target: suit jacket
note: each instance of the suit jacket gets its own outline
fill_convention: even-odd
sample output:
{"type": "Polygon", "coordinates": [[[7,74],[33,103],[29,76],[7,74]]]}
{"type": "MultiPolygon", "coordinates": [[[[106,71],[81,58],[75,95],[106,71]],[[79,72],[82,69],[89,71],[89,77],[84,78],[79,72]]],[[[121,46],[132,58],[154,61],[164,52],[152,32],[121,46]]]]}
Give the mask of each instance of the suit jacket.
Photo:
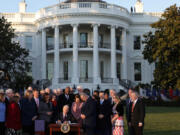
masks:
{"type": "Polygon", "coordinates": [[[74,117],[73,117],[71,113],[69,113],[65,116],[67,117],[63,117],[63,113],[61,112],[62,113],[58,113],[56,120],[56,121],[60,120],[63,124],[64,121],[71,121],[71,123],[75,123],[76,121],[74,117]]]}
{"type": "Polygon", "coordinates": [[[112,112],[111,105],[109,101],[107,100],[104,100],[104,101],[101,105],[99,100],[99,104],[98,102],[97,107],[98,105],[97,109],[98,107],[97,112],[97,128],[100,129],[107,129],[111,123],[111,117],[110,117],[112,112]],[[100,119],[99,119],[98,115],[101,114],[105,115],[104,116],[104,118],[100,119]]]}
{"type": "MultiPolygon", "coordinates": [[[[141,99],[138,99],[134,107],[134,111],[130,113],[130,118],[128,122],[131,122],[133,126],[135,126],[139,124],[137,123],[141,123],[140,122],[144,124],[145,112],[145,107],[141,99]]],[[[132,104],[131,107],[132,109],[132,104]]]]}
{"type": "Polygon", "coordinates": [[[47,104],[46,102],[42,101],[39,103],[38,114],[39,112],[39,119],[41,120],[45,120],[47,122],[51,122],[52,119],[52,115],[47,115],[47,112],[53,112],[53,107],[51,102],[50,102],[47,104]]]}
{"type": "Polygon", "coordinates": [[[126,101],[126,117],[127,121],[130,121],[130,117],[132,116],[130,114],[131,112],[132,103],[129,97],[126,101]]]}
{"type": "Polygon", "coordinates": [[[81,114],[83,114],[87,117],[83,120],[83,126],[86,128],[95,128],[96,126],[96,102],[97,101],[93,100],[90,96],[85,103],[83,105],[81,110],[81,114]]]}
{"type": "Polygon", "coordinates": [[[69,105],[69,107],[70,109],[73,101],[74,101],[73,96],[72,94],[69,94],[69,98],[67,99],[65,95],[66,94],[63,94],[59,96],[57,101],[58,107],[58,112],[62,112],[63,106],[65,105],[69,105]]]}

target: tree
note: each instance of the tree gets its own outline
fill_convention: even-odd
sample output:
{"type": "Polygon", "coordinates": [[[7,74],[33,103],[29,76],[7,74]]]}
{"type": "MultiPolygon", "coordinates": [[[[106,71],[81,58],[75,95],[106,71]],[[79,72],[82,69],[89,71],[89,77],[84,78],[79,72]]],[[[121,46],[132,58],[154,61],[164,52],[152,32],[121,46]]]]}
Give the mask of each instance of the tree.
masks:
{"type": "Polygon", "coordinates": [[[162,88],[169,88],[170,86],[174,88],[179,88],[180,90],[180,8],[175,5],[173,5],[166,9],[161,18],[158,22],[154,23],[150,26],[155,29],[155,32],[150,32],[145,35],[144,34],[144,39],[143,43],[145,43],[145,47],[143,52],[144,58],[144,59],[148,60],[149,63],[155,63],[154,78],[154,79],[153,83],[157,86],[161,87],[162,88]]]}
{"type": "Polygon", "coordinates": [[[11,25],[11,23],[7,22],[7,21],[4,17],[0,17],[0,73],[1,71],[0,80],[0,86],[3,87],[8,87],[17,90],[23,89],[27,85],[32,83],[32,77],[28,76],[27,73],[30,67],[29,66],[28,58],[29,52],[25,48],[21,48],[20,44],[12,40],[16,37],[14,30],[11,25]]]}

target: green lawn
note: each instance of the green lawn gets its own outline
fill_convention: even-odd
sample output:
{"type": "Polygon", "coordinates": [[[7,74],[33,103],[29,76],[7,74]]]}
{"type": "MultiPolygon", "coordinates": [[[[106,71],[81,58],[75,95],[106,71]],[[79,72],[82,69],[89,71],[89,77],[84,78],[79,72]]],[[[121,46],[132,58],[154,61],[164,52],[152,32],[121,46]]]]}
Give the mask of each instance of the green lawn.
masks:
{"type": "MultiPolygon", "coordinates": [[[[146,107],[146,115],[145,122],[144,135],[180,135],[180,107],[146,107]]],[[[125,127],[125,135],[127,135],[127,126],[126,126],[125,127]]],[[[125,126],[126,124],[125,122],[125,126]]]]}

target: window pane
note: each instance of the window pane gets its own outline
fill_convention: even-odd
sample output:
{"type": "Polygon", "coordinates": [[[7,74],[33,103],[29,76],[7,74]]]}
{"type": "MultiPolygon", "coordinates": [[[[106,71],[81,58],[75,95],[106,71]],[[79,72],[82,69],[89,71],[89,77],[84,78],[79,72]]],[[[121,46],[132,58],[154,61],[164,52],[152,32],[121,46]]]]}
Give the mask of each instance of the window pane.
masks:
{"type": "Polygon", "coordinates": [[[88,78],[88,61],[86,60],[81,60],[80,63],[80,77],[83,78],[88,78]]]}
{"type": "Polygon", "coordinates": [[[139,36],[134,36],[134,49],[136,50],[140,50],[141,48],[141,37],[139,36]]]}
{"type": "Polygon", "coordinates": [[[64,74],[64,80],[68,80],[68,61],[64,61],[64,68],[63,66],[64,74]]]}
{"type": "Polygon", "coordinates": [[[101,61],[100,66],[100,71],[101,79],[105,78],[104,77],[104,63],[105,62],[101,61]]]}
{"type": "Polygon", "coordinates": [[[47,38],[47,48],[49,49],[53,48],[54,44],[54,38],[50,36],[48,37],[47,38]]]}
{"type": "Polygon", "coordinates": [[[32,63],[29,63],[27,66],[26,64],[26,69],[28,66],[29,64],[29,67],[27,70],[27,74],[30,76],[32,76],[32,63]]]}
{"type": "Polygon", "coordinates": [[[83,46],[87,46],[87,44],[88,38],[87,33],[81,33],[80,36],[80,45],[83,46]]]}
{"type": "Polygon", "coordinates": [[[121,77],[121,70],[120,63],[117,63],[117,77],[120,81],[121,77]]]}
{"type": "Polygon", "coordinates": [[[134,75],[135,81],[141,81],[141,63],[134,63],[134,75]]]}
{"type": "Polygon", "coordinates": [[[32,50],[32,36],[26,36],[25,39],[26,49],[31,50],[32,50]]]}
{"type": "Polygon", "coordinates": [[[50,81],[53,77],[53,63],[47,63],[47,77],[50,81]]]}

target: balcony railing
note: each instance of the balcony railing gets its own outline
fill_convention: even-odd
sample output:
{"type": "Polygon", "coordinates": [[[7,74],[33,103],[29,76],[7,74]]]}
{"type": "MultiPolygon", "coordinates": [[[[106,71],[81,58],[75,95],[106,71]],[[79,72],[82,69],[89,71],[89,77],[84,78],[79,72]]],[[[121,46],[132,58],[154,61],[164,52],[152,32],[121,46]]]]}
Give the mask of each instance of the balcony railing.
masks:
{"type": "Polygon", "coordinates": [[[110,43],[107,43],[99,42],[99,48],[103,48],[110,49],[111,47],[110,43]]]}
{"type": "Polygon", "coordinates": [[[60,43],[60,49],[67,48],[73,48],[73,43],[60,43]]]}
{"type": "Polygon", "coordinates": [[[79,82],[82,83],[93,83],[93,78],[79,78],[79,82]]]}
{"type": "Polygon", "coordinates": [[[54,45],[47,45],[47,50],[53,50],[54,49],[54,45]]]}
{"type": "Polygon", "coordinates": [[[59,78],[59,83],[71,83],[71,78],[59,78]]]}
{"type": "Polygon", "coordinates": [[[113,78],[101,78],[101,82],[104,83],[113,83],[113,78]]]}
{"type": "MultiPolygon", "coordinates": [[[[94,44],[93,46],[93,42],[79,42],[78,45],[79,48],[93,48],[94,44]]],[[[73,43],[60,43],[59,47],[61,48],[59,49],[69,48],[73,48],[73,43]]],[[[103,43],[99,42],[98,47],[101,48],[107,49],[111,49],[111,44],[109,43],[103,43]]],[[[54,49],[54,45],[47,45],[47,50],[53,50],[54,49]]],[[[116,49],[118,50],[122,50],[122,46],[118,44],[117,46],[116,44],[116,49]]]]}
{"type": "Polygon", "coordinates": [[[63,3],[62,1],[62,3],[55,5],[44,8],[39,11],[36,15],[36,19],[38,19],[45,16],[49,16],[60,13],[63,14],[70,13],[74,13],[85,12],[97,14],[95,13],[99,12],[107,14],[111,14],[120,15],[120,14],[125,17],[128,17],[126,16],[130,14],[129,13],[127,9],[123,7],[117,5],[101,2],[81,2],[63,3]]]}
{"type": "Polygon", "coordinates": [[[78,45],[79,48],[93,48],[93,42],[79,42],[78,45]]]}
{"type": "Polygon", "coordinates": [[[122,50],[122,46],[120,44],[116,44],[116,50],[122,50]]]}

